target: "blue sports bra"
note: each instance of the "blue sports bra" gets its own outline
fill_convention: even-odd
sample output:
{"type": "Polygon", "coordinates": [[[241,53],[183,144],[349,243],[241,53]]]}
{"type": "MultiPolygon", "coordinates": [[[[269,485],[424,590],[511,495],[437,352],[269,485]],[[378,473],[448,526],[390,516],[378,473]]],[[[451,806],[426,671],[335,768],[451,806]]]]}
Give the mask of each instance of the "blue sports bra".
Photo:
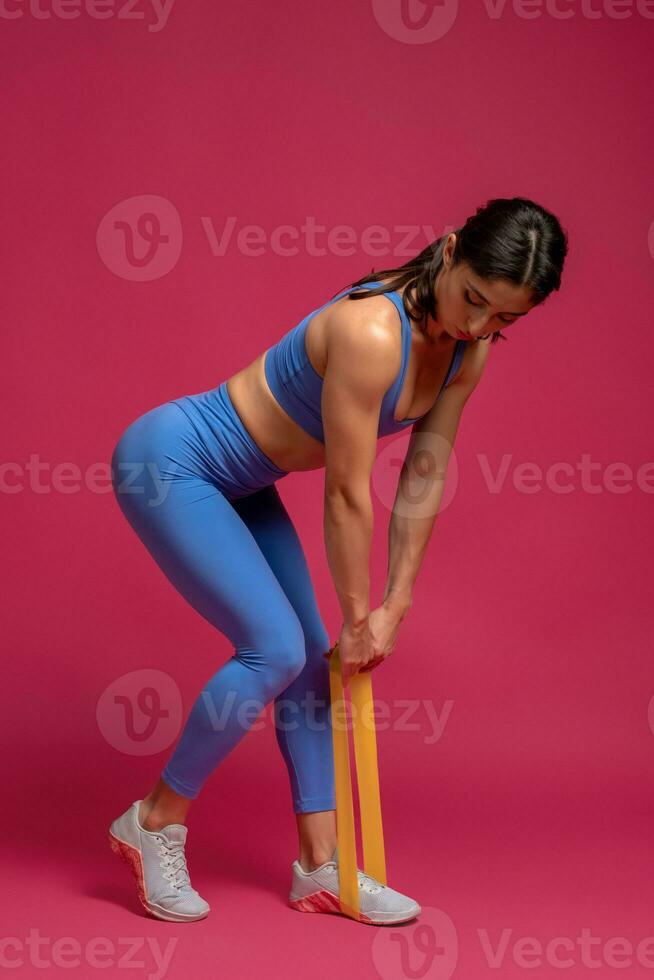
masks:
{"type": "MultiPolygon", "coordinates": [[[[373,287],[381,283],[371,282],[343,290],[322,306],[312,311],[290,330],[273,346],[266,351],[264,366],[265,376],[273,396],[290,417],[314,438],[324,443],[324,435],[321,414],[321,396],[323,379],[313,367],[307,355],[305,343],[305,332],[312,317],[353,289],[373,287]]],[[[401,392],[409,359],[411,340],[411,326],[403,305],[402,298],[396,290],[384,293],[395,305],[400,315],[402,328],[402,356],[399,374],[385,393],[381,404],[378,431],[378,437],[400,431],[423,417],[407,418],[398,422],[394,417],[397,403],[401,392]]],[[[452,361],[441,391],[448,385],[458,370],[465,350],[466,341],[459,340],[456,345],[452,361]]]]}

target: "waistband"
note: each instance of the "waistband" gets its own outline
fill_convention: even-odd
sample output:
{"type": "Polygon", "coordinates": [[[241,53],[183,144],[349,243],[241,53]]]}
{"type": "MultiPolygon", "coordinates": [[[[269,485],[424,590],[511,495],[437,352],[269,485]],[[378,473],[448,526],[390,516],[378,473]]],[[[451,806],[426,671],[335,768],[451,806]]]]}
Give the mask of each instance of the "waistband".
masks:
{"type": "Polygon", "coordinates": [[[227,383],[223,382],[217,387],[197,394],[181,396],[172,400],[189,418],[202,445],[204,461],[223,492],[231,498],[246,496],[286,476],[289,472],[278,467],[257,445],[241,420],[227,391],[227,383]]]}

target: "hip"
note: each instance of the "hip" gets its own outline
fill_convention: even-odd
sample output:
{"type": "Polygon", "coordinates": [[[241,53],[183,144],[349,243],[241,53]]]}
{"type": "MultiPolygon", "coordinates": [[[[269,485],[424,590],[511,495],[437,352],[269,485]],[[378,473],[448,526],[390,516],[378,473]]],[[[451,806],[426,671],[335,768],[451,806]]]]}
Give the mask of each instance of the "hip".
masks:
{"type": "Polygon", "coordinates": [[[223,382],[215,388],[197,394],[180,396],[155,407],[137,418],[122,434],[114,450],[111,468],[146,463],[157,466],[161,480],[199,479],[212,483],[230,499],[247,496],[287,475],[289,471],[280,468],[256,445],[236,411],[223,382]]]}

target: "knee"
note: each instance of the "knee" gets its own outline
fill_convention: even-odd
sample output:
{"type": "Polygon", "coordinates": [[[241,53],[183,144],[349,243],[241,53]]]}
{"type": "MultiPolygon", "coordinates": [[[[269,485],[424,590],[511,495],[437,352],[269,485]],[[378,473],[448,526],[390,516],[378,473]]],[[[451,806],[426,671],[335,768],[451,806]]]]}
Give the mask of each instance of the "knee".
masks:
{"type": "Polygon", "coordinates": [[[307,659],[304,635],[301,628],[295,629],[291,632],[285,633],[283,638],[280,637],[280,641],[277,651],[277,656],[279,664],[279,672],[281,676],[281,686],[284,687],[291,683],[303,670],[307,659]]]}
{"type": "Polygon", "coordinates": [[[266,630],[266,636],[258,646],[258,652],[265,664],[266,675],[269,677],[272,689],[276,693],[288,686],[303,670],[307,660],[304,634],[298,618],[290,616],[283,623],[277,622],[266,630]]]}
{"type": "Polygon", "coordinates": [[[280,692],[285,690],[301,673],[301,679],[293,690],[293,696],[306,695],[312,692],[319,701],[328,701],[330,685],[329,676],[329,663],[325,656],[330,647],[328,635],[324,629],[313,627],[307,630],[306,623],[302,632],[304,656],[297,657],[297,643],[294,644],[294,654],[293,659],[289,661],[289,669],[286,676],[286,682],[280,687],[280,692]]]}

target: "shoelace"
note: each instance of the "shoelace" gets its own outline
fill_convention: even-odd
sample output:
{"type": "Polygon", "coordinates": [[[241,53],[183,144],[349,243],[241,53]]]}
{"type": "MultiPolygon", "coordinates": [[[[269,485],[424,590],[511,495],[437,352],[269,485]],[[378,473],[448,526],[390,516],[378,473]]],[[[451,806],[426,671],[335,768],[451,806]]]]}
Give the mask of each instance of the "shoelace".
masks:
{"type": "Polygon", "coordinates": [[[183,842],[177,841],[169,841],[162,837],[158,838],[163,847],[161,853],[164,860],[163,864],[167,866],[171,872],[171,882],[173,886],[180,890],[186,886],[190,886],[190,876],[187,868],[183,842]]]}
{"type": "Polygon", "coordinates": [[[357,872],[359,887],[362,888],[367,887],[368,892],[372,894],[379,892],[384,887],[377,880],[361,871],[357,872]]]}
{"type": "MultiPolygon", "coordinates": [[[[384,886],[371,876],[360,870],[357,870],[357,875],[359,888],[366,888],[370,894],[378,893],[384,886]]],[[[330,869],[335,873],[337,869],[334,865],[330,869]]]]}

